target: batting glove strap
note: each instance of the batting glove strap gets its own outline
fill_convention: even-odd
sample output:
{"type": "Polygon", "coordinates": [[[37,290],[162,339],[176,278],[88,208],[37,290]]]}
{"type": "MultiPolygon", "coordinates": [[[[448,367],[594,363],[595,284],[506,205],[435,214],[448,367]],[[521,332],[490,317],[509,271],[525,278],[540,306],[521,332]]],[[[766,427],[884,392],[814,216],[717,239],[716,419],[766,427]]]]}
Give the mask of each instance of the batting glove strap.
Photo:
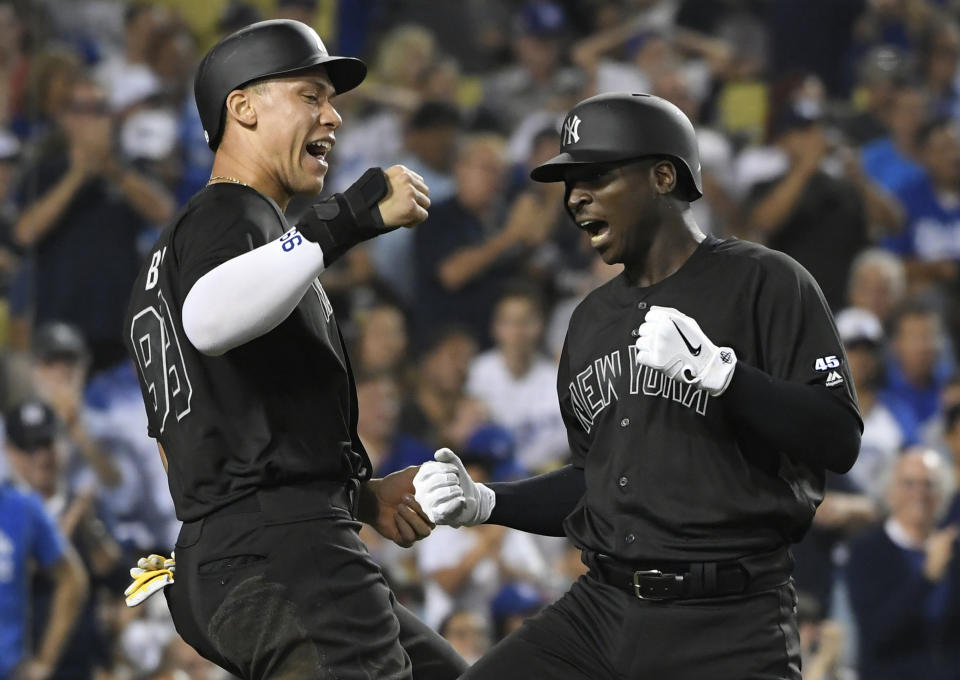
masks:
{"type": "Polygon", "coordinates": [[[316,242],[322,250],[325,268],[329,266],[352,246],[393,229],[384,225],[377,203],[389,192],[386,176],[381,168],[371,168],[342,194],[337,194],[312,206],[297,226],[299,233],[309,240],[316,242]]]}
{"type": "Polygon", "coordinates": [[[153,595],[174,582],[175,568],[175,557],[173,553],[169,559],[154,553],[147,557],[139,559],[136,567],[130,569],[130,575],[133,581],[124,591],[126,606],[131,607],[137,606],[153,595]]]}

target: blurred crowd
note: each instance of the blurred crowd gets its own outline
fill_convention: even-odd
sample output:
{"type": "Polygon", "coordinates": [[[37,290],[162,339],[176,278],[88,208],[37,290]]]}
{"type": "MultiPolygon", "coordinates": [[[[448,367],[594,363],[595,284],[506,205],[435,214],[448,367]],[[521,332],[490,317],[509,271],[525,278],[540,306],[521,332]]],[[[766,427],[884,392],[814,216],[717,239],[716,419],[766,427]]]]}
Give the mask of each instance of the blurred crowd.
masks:
{"type": "MultiPolygon", "coordinates": [[[[861,456],[849,475],[832,477],[810,534],[794,550],[805,679],[960,678],[960,499],[954,485],[960,466],[960,2],[945,0],[267,0],[0,0],[0,406],[4,412],[0,502],[0,678],[209,679],[226,677],[177,638],[161,596],[128,610],[121,597],[136,556],[171,552],[178,529],[155,443],[148,438],[141,393],[121,341],[121,316],[141,258],[170,217],[208,180],[212,161],[193,101],[192,75],[199,56],[220,37],[260,18],[296,18],[317,27],[332,53],[363,57],[371,68],[366,84],[334,101],[343,118],[324,192],[346,189],[367,167],[403,163],[426,177],[433,203],[427,222],[357,246],[322,278],[351,348],[360,405],[359,433],[379,475],[427,460],[438,446],[454,448],[477,480],[506,480],[563,466],[570,455],[556,397],[556,362],[572,310],[586,293],[620,272],[600,261],[562,207],[563,187],[530,183],[527,171],[558,152],[561,117],[575,102],[601,91],[652,92],[677,104],[697,126],[706,195],[692,207],[700,227],[719,236],[754,240],[790,254],[815,276],[833,310],[854,378],[864,422],[861,456]]],[[[399,598],[473,660],[585,572],[575,546],[495,526],[455,530],[444,527],[408,551],[364,530],[363,535],[399,598]]],[[[309,201],[297,199],[287,213],[293,223],[309,201]]]]}

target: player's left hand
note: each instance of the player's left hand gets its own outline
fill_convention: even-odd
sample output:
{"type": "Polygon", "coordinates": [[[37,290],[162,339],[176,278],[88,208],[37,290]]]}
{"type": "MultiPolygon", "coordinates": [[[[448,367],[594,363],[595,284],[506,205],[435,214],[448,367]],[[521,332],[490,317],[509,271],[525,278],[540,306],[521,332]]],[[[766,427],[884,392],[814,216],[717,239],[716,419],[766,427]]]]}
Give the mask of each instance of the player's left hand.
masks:
{"type": "Polygon", "coordinates": [[[704,333],[694,319],[673,308],[652,306],[647,313],[644,322],[639,328],[635,345],[637,349],[636,359],[638,363],[661,371],[671,379],[677,379],[689,384],[696,384],[715,397],[722,394],[730,383],[737,359],[733,348],[716,346],[704,333]]]}
{"type": "Polygon", "coordinates": [[[403,547],[408,547],[429,535],[435,526],[424,513],[414,497],[413,479],[420,467],[411,466],[379,479],[371,479],[360,487],[359,519],[370,525],[385,537],[403,547]]]}
{"type": "Polygon", "coordinates": [[[175,566],[175,555],[171,554],[170,558],[166,558],[160,555],[152,554],[147,557],[138,559],[137,567],[130,569],[130,574],[133,581],[124,592],[127,606],[133,607],[138,605],[154,594],[174,582],[175,566]]]}

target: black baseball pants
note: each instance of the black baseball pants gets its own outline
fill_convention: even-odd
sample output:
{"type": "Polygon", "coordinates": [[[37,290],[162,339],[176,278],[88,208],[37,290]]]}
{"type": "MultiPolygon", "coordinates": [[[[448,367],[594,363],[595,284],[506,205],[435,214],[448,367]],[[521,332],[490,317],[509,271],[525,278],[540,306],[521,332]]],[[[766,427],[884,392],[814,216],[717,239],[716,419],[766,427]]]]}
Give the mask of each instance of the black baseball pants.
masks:
{"type": "Polygon", "coordinates": [[[750,594],[710,598],[664,601],[645,601],[590,574],[581,577],[562,598],[525,622],[523,626],[494,647],[461,678],[465,680],[599,680],[800,680],[799,639],[795,616],[796,594],[791,582],[750,594]]]}
{"type": "Polygon", "coordinates": [[[357,534],[360,524],[351,516],[350,499],[342,487],[333,490],[315,486],[265,490],[203,520],[184,523],[176,546],[176,582],[165,590],[177,632],[202,655],[244,680],[452,680],[465,670],[465,663],[447,642],[397,602],[357,534]]]}

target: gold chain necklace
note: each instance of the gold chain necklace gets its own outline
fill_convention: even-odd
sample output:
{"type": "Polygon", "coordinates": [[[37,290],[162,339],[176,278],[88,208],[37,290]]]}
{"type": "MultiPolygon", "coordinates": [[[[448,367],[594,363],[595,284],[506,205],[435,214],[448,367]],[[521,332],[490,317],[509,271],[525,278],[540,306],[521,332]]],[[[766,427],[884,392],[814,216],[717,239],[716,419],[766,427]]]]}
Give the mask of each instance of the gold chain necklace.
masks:
{"type": "Polygon", "coordinates": [[[214,183],[223,182],[228,182],[237,184],[249,187],[249,185],[234,177],[228,176],[221,176],[211,176],[207,183],[207,186],[214,183]]]}

